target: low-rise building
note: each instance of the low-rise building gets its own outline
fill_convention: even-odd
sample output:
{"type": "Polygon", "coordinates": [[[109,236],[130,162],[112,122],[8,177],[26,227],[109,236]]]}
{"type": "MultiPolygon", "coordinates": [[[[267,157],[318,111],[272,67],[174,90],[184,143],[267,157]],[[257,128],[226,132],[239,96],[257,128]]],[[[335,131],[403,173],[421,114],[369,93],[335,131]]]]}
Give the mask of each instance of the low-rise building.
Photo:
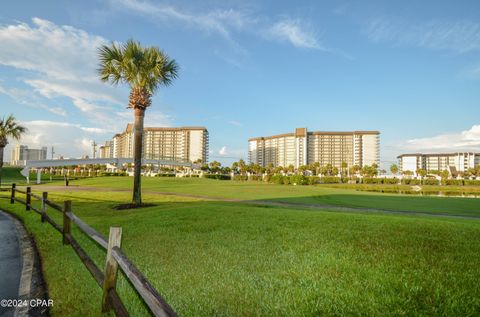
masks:
{"type": "Polygon", "coordinates": [[[434,153],[426,154],[422,153],[404,154],[397,157],[399,161],[399,168],[401,172],[410,171],[414,173],[420,169],[428,171],[426,172],[435,171],[445,171],[443,170],[451,171],[453,167],[458,172],[464,172],[471,168],[476,168],[480,163],[480,153],[468,152],[458,152],[454,153],[434,153]]]}
{"type": "Polygon", "coordinates": [[[265,137],[258,137],[249,139],[249,162],[266,167],[269,165],[286,167],[292,165],[296,168],[302,165],[311,164],[317,162],[322,166],[332,164],[334,167],[341,168],[344,162],[350,167],[356,165],[362,167],[368,165],[379,164],[379,131],[371,131],[334,132],[314,131],[310,132],[305,128],[297,128],[295,132],[265,137]]]}

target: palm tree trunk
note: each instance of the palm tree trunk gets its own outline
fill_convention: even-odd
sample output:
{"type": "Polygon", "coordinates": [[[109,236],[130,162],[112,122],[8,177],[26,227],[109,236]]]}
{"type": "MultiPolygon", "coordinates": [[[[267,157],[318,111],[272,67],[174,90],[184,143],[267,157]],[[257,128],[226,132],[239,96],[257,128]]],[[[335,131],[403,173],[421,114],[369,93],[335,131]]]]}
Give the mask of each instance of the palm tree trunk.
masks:
{"type": "Polygon", "coordinates": [[[134,179],[133,194],[132,203],[138,205],[142,204],[141,195],[141,169],[142,153],[143,139],[144,121],[144,117],[145,109],[135,108],[134,111],[134,179]]]}
{"type": "Polygon", "coordinates": [[[2,184],[2,173],[3,165],[4,151],[4,147],[2,147],[4,146],[0,147],[0,188],[2,184]]]}

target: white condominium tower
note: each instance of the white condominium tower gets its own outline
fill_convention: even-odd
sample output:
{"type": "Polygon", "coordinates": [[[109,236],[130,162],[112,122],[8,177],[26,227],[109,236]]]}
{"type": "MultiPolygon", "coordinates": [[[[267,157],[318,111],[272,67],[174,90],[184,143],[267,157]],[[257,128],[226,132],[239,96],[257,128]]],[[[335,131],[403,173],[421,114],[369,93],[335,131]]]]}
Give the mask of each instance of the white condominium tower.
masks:
{"type": "Polygon", "coordinates": [[[11,152],[11,165],[24,165],[25,161],[34,160],[46,160],[47,154],[47,147],[43,147],[39,149],[30,149],[25,145],[16,145],[11,152]]]}
{"type": "Polygon", "coordinates": [[[366,165],[379,164],[379,131],[330,132],[316,131],[308,132],[306,128],[297,128],[294,133],[290,133],[264,137],[258,137],[249,139],[249,160],[251,163],[258,164],[264,167],[269,165],[286,167],[292,164],[296,169],[300,166],[319,162],[321,166],[330,164],[341,169],[343,161],[347,163],[348,167],[355,165],[362,167],[366,165]]]}
{"type": "MultiPolygon", "coordinates": [[[[146,159],[157,159],[195,162],[199,159],[203,162],[208,162],[208,152],[209,138],[207,129],[204,127],[180,127],[176,128],[170,127],[144,127],[143,144],[143,152],[142,157],[146,159]]],[[[134,149],[133,124],[128,124],[126,129],[123,133],[114,135],[111,145],[113,158],[132,158],[134,149]]]]}

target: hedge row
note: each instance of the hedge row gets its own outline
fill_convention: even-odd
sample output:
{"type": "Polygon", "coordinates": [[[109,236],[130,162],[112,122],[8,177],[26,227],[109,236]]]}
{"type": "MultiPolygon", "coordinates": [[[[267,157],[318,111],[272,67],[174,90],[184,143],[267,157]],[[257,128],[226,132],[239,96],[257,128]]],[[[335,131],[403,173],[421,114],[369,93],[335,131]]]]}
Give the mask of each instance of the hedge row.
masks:
{"type": "MultiPolygon", "coordinates": [[[[344,178],[329,176],[322,177],[297,175],[286,176],[282,175],[267,175],[264,177],[257,175],[250,175],[250,177],[243,175],[234,175],[232,180],[243,181],[251,180],[254,181],[265,181],[270,183],[281,184],[311,185],[316,184],[333,184],[348,183],[350,180],[349,178],[344,178]]],[[[351,180],[357,183],[370,184],[398,184],[399,182],[404,185],[439,185],[439,181],[431,178],[421,180],[405,178],[400,181],[398,178],[368,178],[366,177],[362,179],[352,178],[351,180]]],[[[480,180],[445,179],[441,181],[441,185],[462,186],[480,186],[480,180]]],[[[226,180],[230,180],[232,179],[230,175],[218,174],[205,174],[202,176],[209,179],[226,180]]],[[[101,172],[98,176],[127,176],[127,172],[101,172]]],[[[175,174],[167,173],[160,174],[156,174],[156,177],[175,177],[175,174]]],[[[196,173],[186,177],[200,177],[196,173]]]]}
{"type": "Polygon", "coordinates": [[[99,176],[126,176],[129,175],[125,172],[101,172],[100,171],[99,176]]]}
{"type": "Polygon", "coordinates": [[[476,186],[480,185],[480,180],[470,180],[458,179],[460,180],[452,179],[445,179],[447,180],[442,180],[442,184],[445,185],[454,185],[458,186],[471,185],[476,186]]]}
{"type": "Polygon", "coordinates": [[[231,180],[231,176],[230,175],[216,174],[204,174],[204,178],[212,179],[223,180],[231,180]]]}

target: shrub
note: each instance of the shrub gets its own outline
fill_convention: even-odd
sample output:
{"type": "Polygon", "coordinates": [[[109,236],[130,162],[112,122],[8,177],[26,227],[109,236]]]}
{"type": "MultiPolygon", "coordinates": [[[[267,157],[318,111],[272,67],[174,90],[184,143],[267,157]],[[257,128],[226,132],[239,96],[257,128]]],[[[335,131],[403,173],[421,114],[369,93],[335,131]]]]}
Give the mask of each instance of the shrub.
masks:
{"type": "Polygon", "coordinates": [[[439,183],[440,182],[436,179],[432,178],[426,178],[428,179],[424,179],[422,182],[423,185],[438,185],[439,183]]]}
{"type": "Polygon", "coordinates": [[[288,176],[282,176],[282,182],[285,186],[286,185],[290,184],[290,177],[288,176]]]}
{"type": "Polygon", "coordinates": [[[442,184],[445,185],[450,185],[463,186],[464,184],[464,180],[450,179],[442,179],[442,184]]]}
{"type": "Polygon", "coordinates": [[[404,178],[401,183],[405,185],[421,185],[421,180],[417,179],[415,179],[404,178]]]}
{"type": "Polygon", "coordinates": [[[362,179],[362,183],[365,184],[381,184],[383,183],[383,179],[381,178],[377,178],[365,177],[362,179]]]}
{"type": "Polygon", "coordinates": [[[307,183],[308,185],[312,185],[316,184],[320,182],[320,178],[316,176],[310,176],[308,177],[307,178],[307,183]]]}
{"type": "Polygon", "coordinates": [[[177,176],[175,174],[171,174],[161,173],[162,174],[157,174],[154,176],[159,177],[173,177],[177,176]]]}
{"type": "Polygon", "coordinates": [[[464,184],[467,185],[480,186],[480,180],[464,180],[464,184]]]}
{"type": "Polygon", "coordinates": [[[283,184],[283,176],[281,175],[275,174],[277,175],[273,175],[270,180],[271,183],[279,184],[283,184]]]}
{"type": "Polygon", "coordinates": [[[99,176],[126,176],[129,175],[125,172],[101,172],[100,171],[99,176]]]}
{"type": "Polygon", "coordinates": [[[340,178],[338,177],[329,176],[325,176],[320,178],[320,183],[327,184],[341,183],[340,182],[340,178]]]}
{"type": "Polygon", "coordinates": [[[204,178],[220,180],[231,180],[231,176],[230,175],[218,174],[204,174],[204,178]]]}
{"type": "Polygon", "coordinates": [[[247,181],[248,179],[249,178],[245,175],[234,175],[233,180],[240,181],[247,181]]]}
{"type": "Polygon", "coordinates": [[[399,183],[399,179],[397,178],[384,178],[383,181],[384,184],[397,184],[399,183]]]}
{"type": "Polygon", "coordinates": [[[260,175],[250,175],[250,176],[249,180],[254,181],[262,181],[262,176],[260,175]]]}
{"type": "Polygon", "coordinates": [[[307,185],[308,183],[308,178],[303,175],[292,175],[294,176],[290,176],[290,183],[298,185],[307,185]]]}

